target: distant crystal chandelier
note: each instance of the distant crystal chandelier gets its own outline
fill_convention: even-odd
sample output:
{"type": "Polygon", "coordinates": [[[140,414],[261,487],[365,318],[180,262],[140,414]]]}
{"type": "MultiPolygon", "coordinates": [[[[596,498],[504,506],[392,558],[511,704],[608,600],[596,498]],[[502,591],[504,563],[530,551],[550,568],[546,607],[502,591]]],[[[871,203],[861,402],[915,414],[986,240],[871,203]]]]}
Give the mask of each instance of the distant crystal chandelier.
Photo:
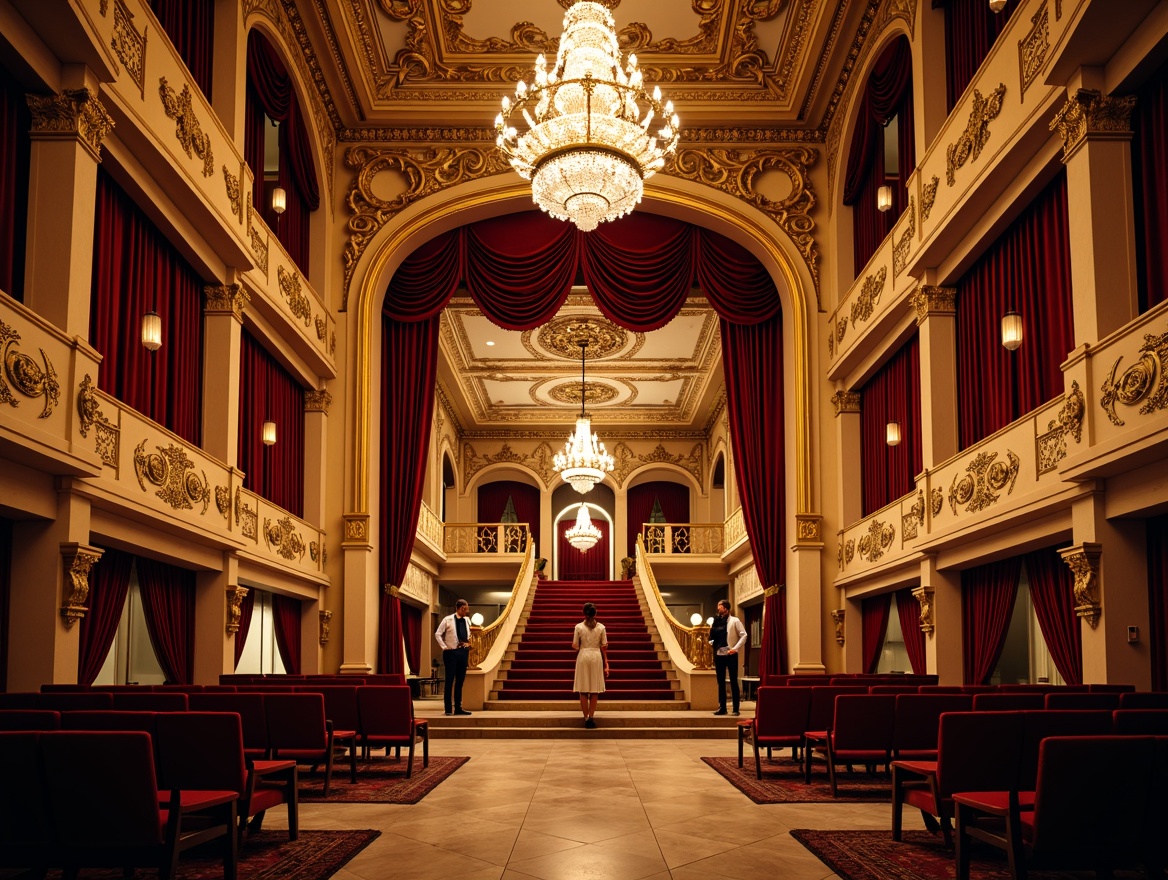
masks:
{"type": "Polygon", "coordinates": [[[565,530],[565,537],[572,546],[581,552],[585,552],[595,546],[602,537],[602,533],[592,522],[585,503],[581,502],[577,515],[575,525],[565,530]]]}
{"type": "Polygon", "coordinates": [[[502,112],[496,117],[497,145],[521,177],[532,180],[533,200],[552,217],[570,220],[584,232],[629,213],[641,201],[644,181],[661,169],[677,148],[679,123],[671,101],[662,105],[660,89],[655,86],[651,95],[645,91],[635,55],[630,54],[623,70],[613,17],[601,3],[581,0],[567,10],[555,64],[549,69],[542,54],[535,61],[534,85],[519,81],[514,98],[502,98],[502,112]],[[514,114],[521,115],[526,126],[522,134],[510,123],[514,114]],[[656,118],[664,123],[654,136],[648,131],[656,118]]]}
{"type": "Polygon", "coordinates": [[[569,438],[564,450],[554,455],[552,468],[579,493],[586,494],[614,468],[614,460],[596,434],[591,432],[591,421],[585,410],[585,356],[588,342],[584,340],[579,343],[581,348],[581,411],[576,420],[575,431],[569,438]]]}

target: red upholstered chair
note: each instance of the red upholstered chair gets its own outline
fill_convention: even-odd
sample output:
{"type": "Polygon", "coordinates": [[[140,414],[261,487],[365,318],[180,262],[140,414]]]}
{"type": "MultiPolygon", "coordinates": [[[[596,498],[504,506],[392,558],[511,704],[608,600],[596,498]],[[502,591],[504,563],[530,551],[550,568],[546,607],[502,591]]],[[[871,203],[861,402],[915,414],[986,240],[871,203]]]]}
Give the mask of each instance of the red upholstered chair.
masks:
{"type": "Polygon", "coordinates": [[[412,776],[415,743],[420,738],[423,743],[423,766],[428,768],[428,752],[429,748],[428,721],[414,718],[410,687],[403,685],[382,686],[366,685],[357,690],[360,713],[360,742],[366,757],[371,748],[409,747],[406,772],[407,779],[412,776]]]}
{"type": "Polygon", "coordinates": [[[1113,732],[1117,735],[1137,735],[1168,736],[1168,709],[1121,709],[1113,712],[1113,732]]]}
{"type": "Polygon", "coordinates": [[[205,691],[198,694],[191,694],[188,699],[190,711],[219,712],[232,712],[240,716],[246,758],[254,760],[266,759],[270,754],[264,696],[258,693],[223,693],[215,691],[209,692],[205,691]]]}
{"type": "Polygon", "coordinates": [[[84,710],[61,712],[60,729],[78,731],[138,731],[154,735],[158,713],[147,711],[84,710]]]}
{"type": "Polygon", "coordinates": [[[1015,692],[988,692],[973,695],[973,711],[1009,711],[1040,710],[1045,707],[1045,695],[1041,693],[1015,692]]]}
{"type": "Polygon", "coordinates": [[[188,695],[183,692],[170,691],[166,692],[153,691],[142,693],[121,692],[113,694],[113,709],[126,711],[131,710],[161,712],[184,712],[188,710],[188,695]]]}
{"type": "Polygon", "coordinates": [[[908,684],[893,685],[885,684],[875,684],[869,686],[868,691],[871,694],[890,694],[894,695],[903,694],[916,694],[918,689],[918,685],[908,684]]]}
{"type": "Polygon", "coordinates": [[[32,869],[35,875],[43,876],[45,870],[53,864],[53,837],[39,748],[41,733],[34,731],[0,731],[0,750],[5,762],[4,785],[0,787],[0,866],[32,869]]]}
{"type": "Polygon", "coordinates": [[[1098,693],[1088,692],[1050,692],[1045,695],[1044,708],[1058,710],[1105,710],[1112,711],[1120,708],[1120,692],[1102,692],[1098,693]]]}
{"type": "Polygon", "coordinates": [[[951,693],[966,693],[964,686],[925,684],[918,686],[917,691],[922,694],[951,693]]]}
{"type": "Polygon", "coordinates": [[[1016,786],[1023,729],[1023,712],[959,712],[941,714],[938,739],[938,756],[936,762],[897,760],[892,762],[892,839],[901,840],[903,806],[907,805],[920,809],[926,825],[931,830],[941,829],[947,846],[952,843],[951,820],[953,814],[952,799],[954,792],[971,790],[975,787],[1007,790],[1016,786]]]}
{"type": "Polygon", "coordinates": [[[755,717],[738,724],[738,766],[743,767],[743,746],[746,739],[753,744],[757,778],[762,779],[760,748],[766,748],[768,760],[772,758],[772,748],[792,747],[793,757],[803,743],[803,735],[807,727],[807,721],[811,698],[811,689],[764,686],[757,689],[755,717]]]}
{"type": "Polygon", "coordinates": [[[234,880],[236,872],[235,791],[173,791],[161,800],[156,778],[151,737],[143,732],[60,732],[42,732],[40,745],[55,842],[55,859],[65,867],[65,877],[75,877],[79,867],[157,867],[161,880],[171,880],[180,850],[221,837],[225,879],[234,880]],[[198,815],[197,827],[192,827],[190,818],[198,815]]]}
{"type": "Polygon", "coordinates": [[[0,709],[0,731],[34,731],[55,730],[60,728],[60,713],[50,710],[42,710],[0,709]]]}
{"type": "Polygon", "coordinates": [[[327,719],[333,723],[334,730],[359,730],[360,720],[357,695],[358,686],[350,684],[314,684],[301,686],[297,692],[321,693],[324,697],[325,713],[327,719]]]}
{"type": "Polygon", "coordinates": [[[1168,692],[1126,692],[1120,694],[1120,703],[1119,708],[1123,710],[1134,709],[1157,709],[1168,710],[1168,692]]]}
{"type": "Polygon", "coordinates": [[[296,763],[292,760],[273,760],[249,761],[245,758],[240,717],[235,713],[193,712],[159,715],[156,741],[159,782],[165,788],[190,788],[196,786],[235,791],[238,797],[237,812],[241,840],[250,817],[252,831],[260,831],[265,811],[281,804],[287,804],[289,840],[298,838],[298,797],[296,763]]]}
{"type": "Polygon", "coordinates": [[[49,709],[59,711],[84,710],[113,710],[113,694],[106,692],[89,691],[73,693],[48,693],[40,695],[39,703],[35,708],[49,709]]]}
{"type": "MultiPolygon", "coordinates": [[[[1053,736],[1104,736],[1112,733],[1112,713],[1104,710],[1043,710],[1023,712],[1023,734],[1017,788],[1021,791],[1034,791],[1040,744],[1043,739],[1053,736]]],[[[1006,786],[981,786],[981,790],[1006,786]]]]}
{"type": "Polygon", "coordinates": [[[840,764],[888,764],[891,760],[897,696],[892,695],[844,694],[836,697],[834,718],[831,729],[823,735],[809,732],[805,734],[804,771],[805,779],[809,782],[814,755],[822,755],[826,763],[833,797],[839,796],[835,767],[840,764]]]}
{"type": "Polygon", "coordinates": [[[41,685],[39,689],[41,693],[48,693],[55,692],[59,693],[66,692],[83,692],[88,691],[92,688],[89,685],[61,683],[46,683],[41,685]]]}
{"type": "Polygon", "coordinates": [[[1012,878],[1025,878],[1029,869],[1093,870],[1100,873],[1139,864],[1146,856],[1145,840],[1151,791],[1151,773],[1131,770],[1154,767],[1156,749],[1153,737],[1048,737],[1041,742],[1032,810],[1020,803],[1017,790],[957,792],[954,796],[957,812],[957,878],[969,879],[969,840],[981,840],[1007,850],[1012,878]]]}
{"type": "Polygon", "coordinates": [[[867,693],[867,686],[825,686],[811,687],[811,700],[809,708],[806,731],[814,732],[821,735],[831,728],[834,716],[836,697],[842,694],[854,695],[867,693]]]}
{"type": "Polygon", "coordinates": [[[404,673],[381,673],[377,674],[367,674],[363,676],[366,685],[371,685],[385,686],[398,685],[407,685],[406,677],[404,673]]]}
{"type": "Polygon", "coordinates": [[[326,720],[323,695],[315,693],[271,693],[263,696],[268,730],[268,739],[272,759],[286,758],[315,767],[325,765],[324,795],[327,797],[331,782],[335,748],[339,745],[348,746],[350,755],[351,782],[356,783],[356,730],[350,729],[337,730],[326,720]]]}
{"type": "Polygon", "coordinates": [[[970,711],[975,698],[966,694],[902,694],[895,697],[896,703],[893,742],[893,756],[898,759],[911,760],[936,760],[940,716],[946,712],[970,711]]]}
{"type": "Polygon", "coordinates": [[[0,710],[30,710],[50,708],[42,705],[42,694],[35,692],[11,692],[7,693],[0,693],[0,710]]]}
{"type": "Polygon", "coordinates": [[[1100,684],[1091,684],[1086,686],[1090,693],[1129,693],[1137,691],[1135,686],[1130,684],[1116,684],[1102,683],[1100,684]]]}

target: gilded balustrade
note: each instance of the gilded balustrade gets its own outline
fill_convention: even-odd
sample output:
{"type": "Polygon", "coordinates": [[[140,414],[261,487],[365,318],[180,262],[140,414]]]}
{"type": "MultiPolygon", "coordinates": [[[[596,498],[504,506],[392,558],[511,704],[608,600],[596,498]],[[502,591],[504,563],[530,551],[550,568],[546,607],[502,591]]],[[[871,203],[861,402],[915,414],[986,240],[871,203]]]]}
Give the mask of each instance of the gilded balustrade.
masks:
{"type": "Polygon", "coordinates": [[[723,544],[726,549],[732,548],[747,538],[743,509],[739,507],[728,517],[723,525],[723,544]]]}
{"type": "Polygon", "coordinates": [[[530,529],[527,523],[445,523],[443,527],[443,538],[441,546],[447,554],[519,554],[528,549],[530,544],[530,529]]]}
{"type": "Polygon", "coordinates": [[[417,526],[417,534],[425,539],[435,547],[440,549],[443,545],[443,529],[444,525],[439,517],[422,501],[417,526]]]}
{"type": "Polygon", "coordinates": [[[698,669],[712,669],[712,654],[709,642],[710,627],[704,623],[696,626],[687,626],[676,620],[668,608],[661,594],[649,561],[642,535],[637,537],[638,575],[649,587],[659,606],[661,612],[669,626],[674,638],[689,661],[698,669]]]}
{"type": "Polygon", "coordinates": [[[520,591],[520,586],[531,577],[534,562],[532,545],[528,541],[519,572],[514,582],[507,605],[497,619],[484,628],[473,627],[469,660],[469,668],[478,669],[489,655],[497,640],[505,622],[514,611],[516,598],[520,591]]]}
{"type": "Polygon", "coordinates": [[[683,554],[721,554],[724,544],[722,523],[647,523],[642,526],[642,537],[648,553],[672,555],[683,554]]]}

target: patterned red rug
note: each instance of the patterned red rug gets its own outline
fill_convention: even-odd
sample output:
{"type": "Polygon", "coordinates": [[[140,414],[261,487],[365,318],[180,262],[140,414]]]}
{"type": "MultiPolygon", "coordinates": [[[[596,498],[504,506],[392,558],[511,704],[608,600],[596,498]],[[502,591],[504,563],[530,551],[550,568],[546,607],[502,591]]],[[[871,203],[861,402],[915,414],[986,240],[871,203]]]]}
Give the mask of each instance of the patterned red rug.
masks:
{"type": "MultiPolygon", "coordinates": [[[[935,836],[925,831],[905,831],[901,842],[892,841],[889,830],[871,831],[824,831],[796,829],[789,833],[844,880],[946,880],[955,876],[954,851],[946,848],[939,834],[935,836]]],[[[1010,874],[1004,852],[975,842],[971,862],[971,879],[976,880],[1009,880],[1010,874]]],[[[1070,880],[1077,875],[1061,872],[1032,871],[1027,874],[1033,880],[1070,880]]],[[[1118,872],[1117,877],[1140,876],[1118,872]]]]}
{"type": "Polygon", "coordinates": [[[823,765],[815,768],[810,786],[804,782],[801,763],[788,759],[763,761],[763,780],[756,779],[753,755],[747,755],[742,768],[737,767],[737,758],[703,757],[703,761],[756,803],[763,804],[788,803],[809,803],[872,802],[889,801],[891,796],[890,779],[882,773],[876,774],[837,772],[839,798],[833,798],[823,765]]]}
{"type": "Polygon", "coordinates": [[[347,763],[335,764],[328,798],[323,796],[323,778],[321,773],[310,775],[308,767],[301,767],[299,799],[303,803],[369,803],[416,804],[470,759],[464,756],[454,757],[431,755],[428,768],[423,768],[420,756],[415,756],[413,775],[407,779],[405,773],[405,759],[375,759],[358,764],[357,783],[351,785],[347,763]]]}

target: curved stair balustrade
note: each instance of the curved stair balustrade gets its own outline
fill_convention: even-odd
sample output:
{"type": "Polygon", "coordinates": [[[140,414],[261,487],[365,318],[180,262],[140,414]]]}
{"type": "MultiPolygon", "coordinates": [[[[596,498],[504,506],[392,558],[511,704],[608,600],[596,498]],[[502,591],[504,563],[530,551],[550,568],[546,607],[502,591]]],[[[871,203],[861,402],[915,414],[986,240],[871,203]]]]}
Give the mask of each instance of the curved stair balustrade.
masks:
{"type": "Polygon", "coordinates": [[[512,614],[513,609],[522,610],[525,606],[533,577],[534,550],[529,541],[522,563],[506,607],[497,619],[483,628],[473,627],[468,670],[484,671],[494,674],[497,670],[519,619],[519,614],[512,614]]]}
{"type": "Polygon", "coordinates": [[[712,670],[712,656],[709,640],[710,627],[703,623],[696,626],[687,626],[676,620],[668,608],[661,594],[650,564],[643,537],[639,535],[637,539],[637,575],[632,579],[638,584],[645,599],[650,613],[675,666],[679,671],[712,670]]]}

